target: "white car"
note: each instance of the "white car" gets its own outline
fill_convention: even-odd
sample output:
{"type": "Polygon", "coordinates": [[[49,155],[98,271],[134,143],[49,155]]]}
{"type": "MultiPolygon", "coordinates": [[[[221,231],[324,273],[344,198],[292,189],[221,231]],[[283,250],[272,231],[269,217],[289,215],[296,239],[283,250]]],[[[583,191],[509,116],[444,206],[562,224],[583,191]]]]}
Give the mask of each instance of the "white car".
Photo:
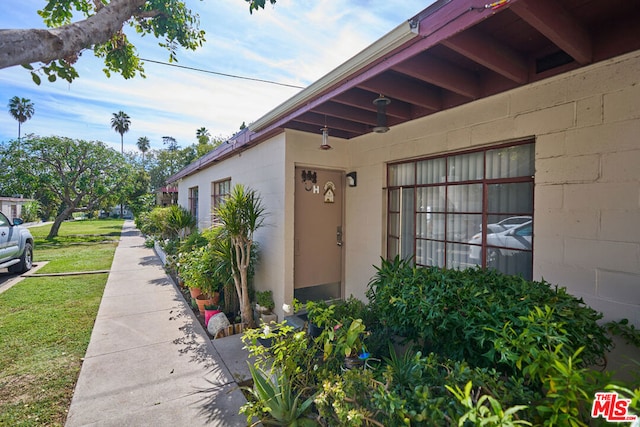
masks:
{"type": "Polygon", "coordinates": [[[499,233],[530,221],[532,220],[532,216],[512,216],[504,219],[496,223],[489,224],[487,225],[488,233],[499,233]]]}
{"type": "MultiPolygon", "coordinates": [[[[532,236],[533,224],[530,216],[528,221],[499,232],[487,234],[486,238],[488,250],[487,255],[487,266],[496,261],[498,256],[511,256],[523,250],[531,250],[532,246],[532,236]]],[[[470,241],[469,258],[480,263],[482,259],[482,233],[478,233],[472,237],[470,241]]]]}

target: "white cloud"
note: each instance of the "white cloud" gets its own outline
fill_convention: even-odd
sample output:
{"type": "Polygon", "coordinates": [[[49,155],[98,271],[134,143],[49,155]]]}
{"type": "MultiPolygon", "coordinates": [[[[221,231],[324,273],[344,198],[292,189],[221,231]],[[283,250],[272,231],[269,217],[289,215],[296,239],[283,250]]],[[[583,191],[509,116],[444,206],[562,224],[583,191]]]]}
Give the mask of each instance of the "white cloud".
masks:
{"type": "MultiPolygon", "coordinates": [[[[0,70],[0,101],[16,95],[31,99],[35,106],[35,116],[23,126],[23,133],[52,134],[84,139],[97,139],[120,149],[120,136],[110,128],[111,114],[123,109],[131,118],[131,129],[125,136],[125,149],[136,150],[135,141],[141,136],[149,136],[153,149],[162,147],[161,136],[172,135],[184,146],[195,143],[195,129],[204,126],[215,136],[227,136],[237,131],[241,123],[254,121],[297,93],[298,89],[250,81],[149,63],[145,65],[147,79],[124,80],[119,76],[105,77],[102,72],[103,64],[89,52],[85,52],[77,65],[81,77],[72,84],[43,82],[40,87],[33,84],[28,73],[19,67],[0,70]]],[[[180,52],[178,64],[213,71],[306,86],[329,72],[427,6],[408,0],[389,1],[375,0],[279,0],[275,6],[249,14],[245,0],[187,0],[188,5],[200,14],[202,27],[207,31],[207,43],[196,52],[180,52]]],[[[0,15],[0,28],[12,28],[43,26],[34,11],[43,4],[36,0],[3,0],[4,13],[0,15]]],[[[165,61],[167,53],[157,46],[157,41],[148,36],[141,39],[132,36],[142,58],[165,61]]],[[[15,138],[18,124],[7,114],[0,114],[0,141],[15,138]]]]}

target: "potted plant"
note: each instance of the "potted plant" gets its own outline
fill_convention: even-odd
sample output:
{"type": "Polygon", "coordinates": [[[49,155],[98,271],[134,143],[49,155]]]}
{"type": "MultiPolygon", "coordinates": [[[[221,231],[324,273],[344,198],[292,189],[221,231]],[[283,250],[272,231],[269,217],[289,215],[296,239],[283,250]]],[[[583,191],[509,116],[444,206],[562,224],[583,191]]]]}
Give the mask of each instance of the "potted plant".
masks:
{"type": "Polygon", "coordinates": [[[232,190],[228,198],[217,208],[215,213],[221,224],[223,236],[230,239],[232,260],[231,267],[234,286],[239,300],[242,323],[250,326],[254,325],[249,286],[250,273],[253,262],[252,251],[254,247],[254,233],[263,225],[265,212],[260,196],[255,191],[238,184],[232,190]]]}
{"type": "MultiPolygon", "coordinates": [[[[209,276],[213,282],[217,283],[217,290],[220,294],[220,299],[222,302],[222,310],[226,313],[236,313],[239,309],[238,300],[234,285],[232,267],[234,256],[233,248],[230,239],[226,236],[221,226],[213,226],[202,233],[208,242],[207,247],[207,259],[203,260],[210,265],[209,276]]],[[[252,254],[255,259],[255,249],[252,254]]],[[[254,271],[251,269],[250,277],[254,271]]]]}
{"type": "Polygon", "coordinates": [[[324,360],[327,360],[333,353],[338,357],[344,357],[345,367],[349,369],[356,366],[361,366],[364,360],[368,355],[364,344],[364,340],[366,328],[362,319],[355,319],[347,326],[342,324],[338,324],[332,328],[327,328],[323,331],[324,337],[324,360]]]}
{"type": "Polygon", "coordinates": [[[273,294],[271,290],[265,291],[256,291],[256,311],[262,323],[277,322],[277,315],[273,311],[275,304],[273,298],[273,294]]]}
{"type": "Polygon", "coordinates": [[[266,291],[256,291],[256,310],[261,314],[270,314],[275,307],[275,304],[273,299],[273,295],[271,289],[266,291]]]}
{"type": "Polygon", "coordinates": [[[330,305],[324,301],[309,301],[306,303],[307,317],[308,322],[307,331],[308,335],[314,338],[316,338],[320,336],[324,328],[329,325],[332,327],[335,322],[335,305],[330,305]]]}

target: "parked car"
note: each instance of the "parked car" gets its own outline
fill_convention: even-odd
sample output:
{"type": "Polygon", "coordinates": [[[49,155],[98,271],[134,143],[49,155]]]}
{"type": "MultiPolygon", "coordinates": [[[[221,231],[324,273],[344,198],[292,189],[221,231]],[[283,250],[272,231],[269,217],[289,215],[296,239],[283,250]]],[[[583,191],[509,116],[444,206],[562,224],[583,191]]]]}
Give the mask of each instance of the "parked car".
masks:
{"type": "Polygon", "coordinates": [[[23,222],[20,218],[14,218],[12,223],[4,214],[0,213],[0,268],[8,268],[9,272],[16,273],[24,273],[32,268],[34,239],[28,229],[22,226],[23,222]]]}
{"type": "MultiPolygon", "coordinates": [[[[490,233],[486,236],[488,251],[487,264],[491,264],[497,256],[511,256],[523,250],[532,250],[532,234],[533,224],[530,216],[528,221],[496,233],[490,233]]],[[[469,258],[480,263],[482,255],[482,233],[478,233],[472,237],[470,241],[469,258]]]]}
{"type": "Polygon", "coordinates": [[[496,223],[489,224],[487,225],[488,233],[499,233],[530,221],[532,220],[532,216],[513,216],[504,219],[496,223]]]}

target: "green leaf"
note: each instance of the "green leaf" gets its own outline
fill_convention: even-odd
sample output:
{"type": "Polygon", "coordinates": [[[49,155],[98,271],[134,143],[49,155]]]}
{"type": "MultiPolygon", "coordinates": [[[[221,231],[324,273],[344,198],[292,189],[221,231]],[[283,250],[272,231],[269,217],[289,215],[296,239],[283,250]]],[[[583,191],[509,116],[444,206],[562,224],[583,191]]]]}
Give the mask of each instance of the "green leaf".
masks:
{"type": "Polygon", "coordinates": [[[41,84],[41,80],[39,76],[34,72],[31,73],[31,74],[33,82],[37,85],[39,85],[41,84]]]}

